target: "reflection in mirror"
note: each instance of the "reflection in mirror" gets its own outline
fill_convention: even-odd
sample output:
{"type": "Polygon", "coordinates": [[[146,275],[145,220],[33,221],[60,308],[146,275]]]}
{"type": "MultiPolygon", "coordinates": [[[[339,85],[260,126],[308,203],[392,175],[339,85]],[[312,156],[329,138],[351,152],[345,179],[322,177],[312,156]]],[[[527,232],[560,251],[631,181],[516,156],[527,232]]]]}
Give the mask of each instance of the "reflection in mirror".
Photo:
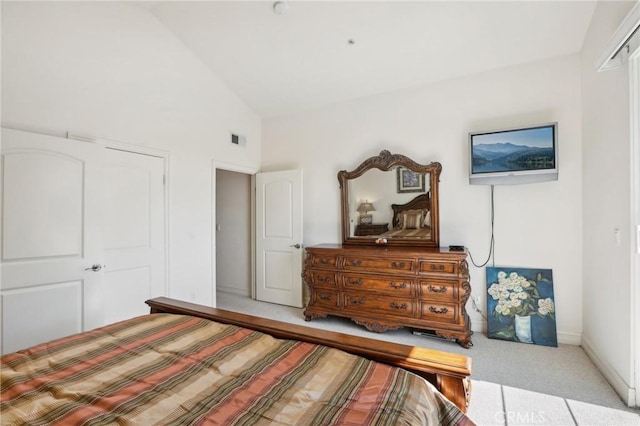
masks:
{"type": "MultiPolygon", "coordinates": [[[[354,237],[375,236],[390,236],[390,231],[398,228],[400,217],[396,217],[396,223],[394,223],[394,210],[391,205],[400,205],[407,204],[418,196],[428,194],[430,190],[430,181],[429,176],[420,175],[422,185],[412,192],[399,192],[398,179],[398,170],[384,171],[375,168],[367,171],[357,178],[348,181],[350,236],[354,237]],[[364,203],[369,203],[373,208],[366,212],[361,211],[364,203]]],[[[430,203],[427,196],[425,202],[423,223],[430,220],[430,203]]],[[[425,227],[422,232],[404,232],[418,238],[430,238],[425,227]]]]}
{"type": "Polygon", "coordinates": [[[340,183],[342,204],[342,224],[343,244],[374,244],[435,247],[439,245],[438,185],[441,168],[440,163],[420,164],[405,156],[384,150],[377,156],[368,158],[353,171],[340,171],[337,176],[340,183]]]}

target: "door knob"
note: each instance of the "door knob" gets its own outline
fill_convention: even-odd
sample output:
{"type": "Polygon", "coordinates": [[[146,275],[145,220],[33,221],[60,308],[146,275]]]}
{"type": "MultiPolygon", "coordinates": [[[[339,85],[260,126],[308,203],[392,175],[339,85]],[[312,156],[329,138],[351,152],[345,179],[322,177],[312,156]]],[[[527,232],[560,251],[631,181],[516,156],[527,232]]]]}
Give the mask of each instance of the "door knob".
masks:
{"type": "Polygon", "coordinates": [[[85,268],[85,271],[92,270],[90,271],[96,272],[100,271],[103,267],[103,265],[99,264],[95,264],[88,268],[85,268]]]}
{"type": "Polygon", "coordinates": [[[302,246],[300,244],[295,244],[293,245],[289,246],[291,247],[295,247],[293,248],[300,249],[302,246]]]}

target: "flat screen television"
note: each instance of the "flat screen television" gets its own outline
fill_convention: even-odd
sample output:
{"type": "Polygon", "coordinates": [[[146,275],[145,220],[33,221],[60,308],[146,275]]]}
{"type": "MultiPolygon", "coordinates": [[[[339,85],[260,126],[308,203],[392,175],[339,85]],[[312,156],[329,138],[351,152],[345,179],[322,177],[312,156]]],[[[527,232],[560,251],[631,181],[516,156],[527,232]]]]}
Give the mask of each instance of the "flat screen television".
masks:
{"type": "Polygon", "coordinates": [[[480,132],[469,133],[470,155],[469,184],[498,185],[518,184],[558,180],[558,126],[556,122],[532,126],[480,132]]]}

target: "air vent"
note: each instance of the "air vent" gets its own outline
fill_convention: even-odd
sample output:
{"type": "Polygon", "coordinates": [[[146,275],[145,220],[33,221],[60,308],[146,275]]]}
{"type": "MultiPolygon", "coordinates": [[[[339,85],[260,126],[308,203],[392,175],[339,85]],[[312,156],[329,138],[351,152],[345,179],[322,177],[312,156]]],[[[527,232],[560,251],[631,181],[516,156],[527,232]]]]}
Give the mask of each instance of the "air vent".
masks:
{"type": "Polygon", "coordinates": [[[236,133],[231,133],[231,143],[238,146],[246,146],[246,137],[242,135],[234,134],[236,133]]]}

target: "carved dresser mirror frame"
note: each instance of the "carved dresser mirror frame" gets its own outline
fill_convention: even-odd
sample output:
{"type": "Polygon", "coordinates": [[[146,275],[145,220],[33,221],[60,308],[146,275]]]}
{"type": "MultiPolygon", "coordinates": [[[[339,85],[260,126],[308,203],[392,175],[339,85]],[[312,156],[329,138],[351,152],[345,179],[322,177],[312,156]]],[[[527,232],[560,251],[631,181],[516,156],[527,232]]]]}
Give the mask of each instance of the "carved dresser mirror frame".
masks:
{"type": "MultiPolygon", "coordinates": [[[[386,150],[382,150],[379,155],[367,159],[352,171],[343,170],[338,172],[338,179],[341,191],[342,229],[343,244],[366,245],[405,246],[418,247],[439,247],[439,219],[438,186],[442,167],[440,163],[420,164],[401,154],[392,154],[386,150]],[[409,209],[411,204],[417,201],[421,196],[424,201],[424,195],[428,195],[427,199],[430,199],[431,225],[431,238],[391,237],[385,238],[386,242],[377,243],[381,235],[375,235],[367,237],[351,236],[351,220],[349,212],[349,181],[359,177],[369,170],[376,169],[387,172],[398,167],[403,167],[414,172],[425,176],[425,183],[429,181],[429,190],[403,206],[409,209]]],[[[394,221],[398,212],[395,208],[400,205],[394,204],[390,206],[394,211],[394,221]]]]}

